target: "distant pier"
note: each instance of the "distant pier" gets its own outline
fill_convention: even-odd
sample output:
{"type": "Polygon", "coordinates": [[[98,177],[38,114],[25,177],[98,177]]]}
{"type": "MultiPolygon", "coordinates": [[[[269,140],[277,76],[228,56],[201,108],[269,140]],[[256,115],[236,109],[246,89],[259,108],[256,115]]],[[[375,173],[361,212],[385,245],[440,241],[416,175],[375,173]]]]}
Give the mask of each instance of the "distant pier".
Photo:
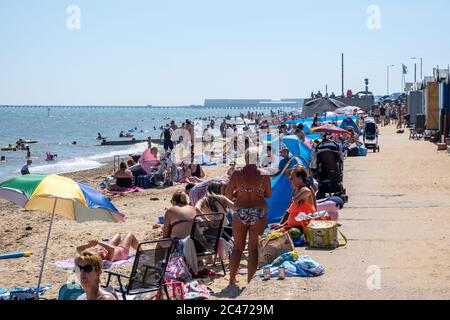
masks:
{"type": "Polygon", "coordinates": [[[297,106],[284,106],[270,105],[248,106],[232,106],[223,106],[225,105],[217,106],[54,106],[32,105],[0,105],[0,109],[24,109],[22,108],[31,109],[162,109],[160,110],[169,109],[246,109],[244,108],[253,109],[267,109],[290,108],[297,108],[297,106]]]}

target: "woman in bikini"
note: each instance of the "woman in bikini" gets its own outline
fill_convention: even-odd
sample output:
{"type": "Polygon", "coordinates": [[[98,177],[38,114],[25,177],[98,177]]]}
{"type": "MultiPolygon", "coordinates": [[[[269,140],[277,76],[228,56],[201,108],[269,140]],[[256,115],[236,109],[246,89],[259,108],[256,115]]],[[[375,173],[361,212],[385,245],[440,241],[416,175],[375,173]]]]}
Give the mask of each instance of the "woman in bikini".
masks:
{"type": "Polygon", "coordinates": [[[88,242],[88,244],[77,247],[78,254],[80,254],[86,250],[89,249],[96,252],[101,256],[102,260],[107,260],[111,262],[121,260],[127,260],[128,258],[130,248],[137,250],[139,243],[134,234],[129,233],[122,239],[121,234],[117,234],[107,243],[98,242],[97,240],[92,240],[88,242]]]}
{"type": "Polygon", "coordinates": [[[246,165],[241,169],[234,172],[230,179],[225,194],[229,199],[235,199],[235,205],[236,211],[232,219],[232,225],[234,241],[234,245],[230,261],[230,285],[235,285],[236,281],[236,275],[245,246],[248,233],[249,241],[248,249],[249,253],[248,262],[248,283],[252,279],[257,269],[258,244],[257,243],[258,236],[262,235],[267,224],[268,220],[267,214],[268,208],[265,198],[270,198],[272,193],[270,177],[257,167],[257,162],[258,150],[255,148],[249,148],[245,154],[245,161],[246,165]]]}
{"type": "Polygon", "coordinates": [[[193,221],[197,213],[195,207],[189,205],[189,201],[187,196],[183,191],[178,191],[173,194],[171,201],[172,207],[166,211],[164,218],[163,234],[163,238],[174,238],[183,239],[190,235],[193,221]]]}
{"type": "MultiPolygon", "coordinates": [[[[75,260],[75,271],[79,274],[80,278],[80,283],[85,292],[83,295],[83,299],[88,300],[117,300],[117,298],[114,294],[110,293],[103,289],[100,285],[100,276],[102,272],[102,258],[97,252],[91,251],[83,251],[75,260]]],[[[81,297],[78,299],[81,300],[81,297]]]]}

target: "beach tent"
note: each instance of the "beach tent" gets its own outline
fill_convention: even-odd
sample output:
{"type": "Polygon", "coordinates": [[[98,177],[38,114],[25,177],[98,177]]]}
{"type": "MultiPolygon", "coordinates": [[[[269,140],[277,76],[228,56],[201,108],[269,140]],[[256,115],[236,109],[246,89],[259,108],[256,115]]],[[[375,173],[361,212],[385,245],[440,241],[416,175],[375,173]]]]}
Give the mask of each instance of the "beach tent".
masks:
{"type": "Polygon", "coordinates": [[[356,134],[361,135],[361,131],[360,130],[354,121],[351,117],[346,117],[342,122],[340,127],[343,129],[347,130],[348,127],[352,127],[355,131],[356,134]]]}
{"type": "MultiPolygon", "coordinates": [[[[287,169],[288,165],[286,165],[282,172],[273,178],[271,182],[272,190],[272,197],[266,200],[269,206],[268,219],[268,224],[279,223],[289,206],[291,201],[292,192],[293,192],[289,179],[285,173],[287,169]]],[[[293,156],[296,157],[297,161],[309,171],[309,164],[311,157],[311,150],[296,136],[287,136],[283,138],[283,142],[288,148],[293,156]]]]}
{"type": "Polygon", "coordinates": [[[346,106],[346,104],[337,100],[329,98],[317,98],[319,99],[314,99],[308,102],[303,106],[302,115],[308,117],[312,117],[316,114],[314,113],[319,113],[319,115],[325,112],[331,111],[335,113],[336,109],[342,108],[346,106]]]}
{"type": "Polygon", "coordinates": [[[150,150],[151,149],[146,149],[141,156],[138,161],[141,166],[142,169],[148,174],[150,174],[153,168],[158,164],[158,160],[154,157],[150,150]]]}

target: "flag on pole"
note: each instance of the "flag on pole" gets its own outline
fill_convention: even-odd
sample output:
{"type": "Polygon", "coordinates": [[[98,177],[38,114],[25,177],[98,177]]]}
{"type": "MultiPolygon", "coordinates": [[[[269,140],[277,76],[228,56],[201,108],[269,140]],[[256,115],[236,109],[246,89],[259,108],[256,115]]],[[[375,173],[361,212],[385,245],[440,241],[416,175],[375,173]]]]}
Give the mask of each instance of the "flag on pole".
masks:
{"type": "Polygon", "coordinates": [[[407,66],[406,66],[403,64],[402,63],[403,74],[407,74],[407,66]]]}

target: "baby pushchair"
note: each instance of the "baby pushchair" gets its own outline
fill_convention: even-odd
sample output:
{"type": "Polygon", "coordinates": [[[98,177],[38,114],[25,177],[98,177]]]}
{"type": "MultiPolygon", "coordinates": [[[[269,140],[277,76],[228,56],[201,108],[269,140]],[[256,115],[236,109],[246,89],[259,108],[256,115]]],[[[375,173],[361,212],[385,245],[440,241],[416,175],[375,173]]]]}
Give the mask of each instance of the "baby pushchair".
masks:
{"type": "Polygon", "coordinates": [[[346,191],[343,185],[343,154],[341,148],[337,142],[327,141],[318,145],[316,149],[317,155],[317,168],[316,170],[318,185],[317,199],[322,199],[328,196],[339,196],[344,202],[348,202],[348,196],[346,195],[346,191]]]}
{"type": "Polygon", "coordinates": [[[380,148],[378,144],[378,128],[376,123],[372,122],[366,122],[365,125],[364,133],[363,138],[364,144],[367,149],[372,149],[374,153],[375,152],[380,151],[380,148]]]}

